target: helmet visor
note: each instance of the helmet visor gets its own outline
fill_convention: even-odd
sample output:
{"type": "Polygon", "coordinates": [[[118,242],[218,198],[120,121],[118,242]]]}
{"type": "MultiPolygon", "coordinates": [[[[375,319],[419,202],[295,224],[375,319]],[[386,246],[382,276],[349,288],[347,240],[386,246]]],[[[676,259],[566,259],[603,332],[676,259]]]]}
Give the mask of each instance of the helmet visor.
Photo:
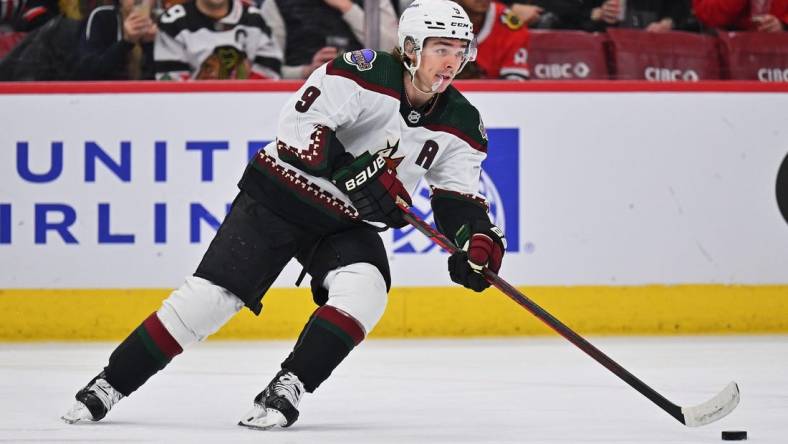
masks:
{"type": "Polygon", "coordinates": [[[468,43],[465,46],[459,47],[446,43],[440,40],[436,40],[424,45],[425,46],[421,51],[423,55],[427,55],[431,57],[443,57],[450,56],[454,58],[459,66],[464,66],[465,63],[476,60],[477,49],[476,44],[476,38],[470,41],[464,40],[461,41],[468,43]]]}

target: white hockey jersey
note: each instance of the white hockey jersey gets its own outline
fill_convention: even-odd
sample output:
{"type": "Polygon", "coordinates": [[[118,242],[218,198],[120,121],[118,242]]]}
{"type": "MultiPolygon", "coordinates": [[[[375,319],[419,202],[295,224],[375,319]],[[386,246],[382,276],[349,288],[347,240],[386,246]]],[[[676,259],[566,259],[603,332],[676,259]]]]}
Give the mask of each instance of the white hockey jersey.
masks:
{"type": "MultiPolygon", "coordinates": [[[[298,200],[340,218],[357,219],[357,214],[348,197],[331,182],[332,162],[340,150],[356,157],[365,152],[381,152],[411,195],[423,177],[430,185],[433,196],[442,195],[468,201],[486,210],[486,204],[479,192],[481,165],[486,156],[487,137],[477,110],[452,85],[423,113],[410,107],[404,95],[402,64],[393,55],[368,50],[348,52],[316,70],[284,106],[278,123],[277,138],[261,150],[251,164],[265,179],[277,181],[298,196],[298,200]]],[[[248,187],[248,172],[240,187],[248,187]]],[[[266,198],[270,200],[272,193],[266,192],[266,198]]]]}
{"type": "Polygon", "coordinates": [[[280,78],[283,54],[271,36],[271,32],[257,8],[245,5],[239,0],[230,0],[231,8],[227,16],[217,21],[201,13],[193,1],[172,6],[159,18],[159,29],[154,46],[154,57],[156,69],[156,79],[161,80],[214,79],[280,78]]]}

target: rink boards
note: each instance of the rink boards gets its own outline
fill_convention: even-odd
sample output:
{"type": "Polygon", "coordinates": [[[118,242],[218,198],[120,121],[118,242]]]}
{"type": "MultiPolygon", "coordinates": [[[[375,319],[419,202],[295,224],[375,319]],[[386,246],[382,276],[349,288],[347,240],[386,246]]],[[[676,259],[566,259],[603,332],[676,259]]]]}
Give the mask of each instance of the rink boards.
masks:
{"type": "MultiPolygon", "coordinates": [[[[660,84],[615,82],[599,83],[466,84],[463,90],[481,111],[491,145],[482,182],[495,222],[504,227],[510,244],[501,275],[561,319],[582,332],[614,333],[788,332],[788,226],[777,201],[788,202],[777,184],[788,150],[788,86],[742,83],[660,84]]],[[[298,84],[236,83],[182,85],[136,84],[0,85],[0,262],[0,339],[116,338],[125,334],[191,273],[235,194],[235,185],[250,154],[274,137],[279,109],[298,84]]],[[[401,229],[382,234],[389,249],[394,285],[386,315],[374,334],[381,337],[545,334],[546,330],[525,311],[493,290],[477,295],[452,287],[445,270],[445,256],[417,233],[401,229]]],[[[217,336],[230,338],[290,337],[296,334],[313,308],[306,290],[292,288],[300,268],[289,266],[266,298],[261,319],[244,312],[217,336]]],[[[416,210],[431,219],[425,186],[413,193],[416,210]]]]}

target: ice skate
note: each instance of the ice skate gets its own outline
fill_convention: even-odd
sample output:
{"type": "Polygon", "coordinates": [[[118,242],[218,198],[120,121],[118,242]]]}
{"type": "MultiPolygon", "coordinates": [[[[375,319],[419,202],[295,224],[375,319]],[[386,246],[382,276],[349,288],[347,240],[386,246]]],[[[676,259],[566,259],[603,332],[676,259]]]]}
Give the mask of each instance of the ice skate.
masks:
{"type": "Polygon", "coordinates": [[[103,372],[96,377],[85,387],[76,393],[75,397],[77,401],[68,412],[60,418],[68,424],[73,424],[83,420],[98,421],[105,417],[107,412],[124,396],[116,390],[104,379],[105,376],[103,372]]]}
{"type": "Polygon", "coordinates": [[[259,393],[255,398],[253,408],[237,423],[242,426],[260,430],[267,430],[277,426],[282,427],[290,427],[298,418],[299,414],[297,407],[301,397],[305,391],[303,385],[295,374],[282,370],[276,375],[263,392],[259,393]]]}

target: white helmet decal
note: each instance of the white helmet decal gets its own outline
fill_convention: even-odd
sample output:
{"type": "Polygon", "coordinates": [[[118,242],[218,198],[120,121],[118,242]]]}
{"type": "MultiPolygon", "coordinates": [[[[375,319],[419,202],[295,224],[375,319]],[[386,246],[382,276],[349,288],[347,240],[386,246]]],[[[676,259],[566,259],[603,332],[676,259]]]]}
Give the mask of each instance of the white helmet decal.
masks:
{"type": "Polygon", "coordinates": [[[434,37],[450,38],[464,40],[468,42],[465,59],[457,71],[461,71],[467,62],[475,60],[476,52],[476,47],[472,24],[466,12],[456,3],[450,0],[415,0],[403,13],[400,19],[398,33],[398,45],[400,51],[405,55],[406,47],[416,52],[416,64],[405,64],[406,69],[413,75],[420,65],[421,57],[421,51],[427,38],[434,37]]]}

